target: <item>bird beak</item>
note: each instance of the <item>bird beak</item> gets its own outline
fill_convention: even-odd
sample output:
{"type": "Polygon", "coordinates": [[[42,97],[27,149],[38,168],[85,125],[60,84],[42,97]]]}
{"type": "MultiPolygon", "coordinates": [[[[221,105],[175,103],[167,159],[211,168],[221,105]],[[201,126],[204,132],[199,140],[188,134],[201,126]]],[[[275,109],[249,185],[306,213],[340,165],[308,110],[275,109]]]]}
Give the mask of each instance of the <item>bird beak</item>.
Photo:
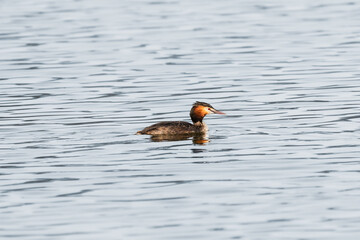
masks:
{"type": "Polygon", "coordinates": [[[211,108],[211,110],[210,110],[212,113],[225,115],[226,114],[222,112],[215,109],[211,108]]]}

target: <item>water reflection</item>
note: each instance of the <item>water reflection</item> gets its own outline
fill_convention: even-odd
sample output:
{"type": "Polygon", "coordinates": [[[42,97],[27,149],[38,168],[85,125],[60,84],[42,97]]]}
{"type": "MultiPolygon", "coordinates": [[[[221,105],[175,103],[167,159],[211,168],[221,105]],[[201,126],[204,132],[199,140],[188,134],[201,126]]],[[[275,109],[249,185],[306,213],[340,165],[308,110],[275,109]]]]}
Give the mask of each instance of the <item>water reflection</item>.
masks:
{"type": "Polygon", "coordinates": [[[209,138],[207,133],[203,133],[199,134],[187,134],[169,135],[155,135],[151,136],[150,140],[154,142],[171,141],[181,141],[188,140],[192,139],[192,142],[195,144],[200,145],[204,145],[209,142],[209,138]]]}

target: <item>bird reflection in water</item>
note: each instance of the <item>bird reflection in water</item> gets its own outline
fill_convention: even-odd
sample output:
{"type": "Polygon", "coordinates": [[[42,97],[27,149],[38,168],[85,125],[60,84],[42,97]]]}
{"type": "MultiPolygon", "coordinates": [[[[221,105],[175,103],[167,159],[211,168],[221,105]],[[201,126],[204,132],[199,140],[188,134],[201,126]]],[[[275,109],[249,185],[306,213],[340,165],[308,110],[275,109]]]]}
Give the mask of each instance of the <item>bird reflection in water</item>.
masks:
{"type": "Polygon", "coordinates": [[[154,142],[171,141],[179,141],[188,140],[192,139],[192,140],[194,144],[203,145],[209,142],[208,134],[206,133],[202,133],[200,134],[189,134],[171,135],[155,135],[151,136],[150,140],[154,142]]]}

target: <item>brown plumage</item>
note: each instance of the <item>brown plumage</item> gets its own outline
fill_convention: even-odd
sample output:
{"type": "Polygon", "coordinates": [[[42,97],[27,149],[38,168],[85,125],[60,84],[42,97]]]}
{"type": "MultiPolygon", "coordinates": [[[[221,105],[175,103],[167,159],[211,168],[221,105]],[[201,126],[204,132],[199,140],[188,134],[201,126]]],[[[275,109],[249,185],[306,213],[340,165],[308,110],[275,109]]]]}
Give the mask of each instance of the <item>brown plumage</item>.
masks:
{"type": "Polygon", "coordinates": [[[208,129],[205,123],[203,123],[203,118],[208,114],[213,114],[211,113],[220,114],[225,114],[213,108],[210,104],[202,102],[195,102],[190,112],[190,116],[192,120],[193,124],[187,122],[181,121],[165,121],[157,123],[147,127],[142,130],[137,132],[136,134],[160,135],[171,135],[186,134],[190,134],[205,133],[208,129]]]}

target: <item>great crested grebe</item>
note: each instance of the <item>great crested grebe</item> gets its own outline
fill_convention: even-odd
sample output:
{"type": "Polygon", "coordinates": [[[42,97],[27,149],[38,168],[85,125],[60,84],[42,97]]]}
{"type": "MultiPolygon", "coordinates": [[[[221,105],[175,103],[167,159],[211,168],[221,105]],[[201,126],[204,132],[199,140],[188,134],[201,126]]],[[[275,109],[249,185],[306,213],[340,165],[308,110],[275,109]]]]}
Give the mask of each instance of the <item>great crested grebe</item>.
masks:
{"type": "Polygon", "coordinates": [[[208,114],[213,114],[211,113],[220,114],[226,114],[213,108],[210,104],[203,102],[195,102],[190,112],[190,116],[193,124],[187,122],[181,121],[165,121],[157,123],[147,127],[140,131],[135,134],[139,135],[143,134],[154,135],[170,135],[193,134],[197,134],[206,133],[208,129],[206,124],[203,122],[203,118],[208,114]]]}

